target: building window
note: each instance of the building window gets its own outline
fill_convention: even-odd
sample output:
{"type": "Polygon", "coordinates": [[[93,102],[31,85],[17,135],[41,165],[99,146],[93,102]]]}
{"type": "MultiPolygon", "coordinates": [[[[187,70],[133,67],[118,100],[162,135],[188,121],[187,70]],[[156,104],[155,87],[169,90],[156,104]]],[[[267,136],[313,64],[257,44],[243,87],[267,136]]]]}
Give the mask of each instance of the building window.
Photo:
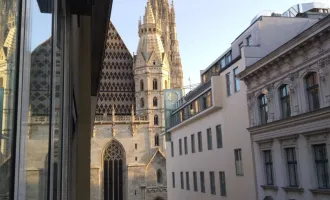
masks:
{"type": "Polygon", "coordinates": [[[240,90],[240,81],[238,77],[237,78],[238,72],[238,67],[237,67],[233,70],[234,78],[234,85],[235,83],[234,88],[235,92],[241,91],[240,90]]]}
{"type": "Polygon", "coordinates": [[[157,107],[158,103],[157,97],[154,97],[153,100],[153,107],[157,107]]]}
{"type": "Polygon", "coordinates": [[[286,118],[291,116],[290,99],[289,89],[288,85],[284,85],[280,87],[280,96],[281,106],[282,118],[286,118]]]}
{"type": "Polygon", "coordinates": [[[217,148],[223,148],[222,135],[222,130],[221,125],[217,125],[216,128],[217,145],[217,148]]]}
{"type": "Polygon", "coordinates": [[[179,155],[182,155],[182,139],[179,139],[179,155]]]}
{"type": "Polygon", "coordinates": [[[204,180],[205,182],[204,177],[204,172],[200,172],[200,178],[201,192],[204,193],[205,193],[205,183],[204,180]]]}
{"type": "Polygon", "coordinates": [[[159,146],[159,134],[155,134],[155,138],[154,136],[155,142],[155,146],[159,146]]]}
{"type": "Polygon", "coordinates": [[[183,172],[180,172],[181,184],[181,189],[184,189],[184,179],[183,172]]]}
{"type": "Polygon", "coordinates": [[[225,67],[226,65],[226,60],[224,56],[220,61],[221,69],[225,67]]]}
{"type": "Polygon", "coordinates": [[[310,73],[305,77],[307,96],[308,98],[309,110],[312,111],[316,110],[320,108],[319,97],[319,85],[317,75],[317,73],[313,72],[314,73],[310,73]]]}
{"type": "Polygon", "coordinates": [[[251,46],[251,41],[252,43],[251,39],[252,39],[251,35],[246,38],[246,42],[247,44],[245,45],[250,46],[251,46]]]}
{"type": "Polygon", "coordinates": [[[216,194],[215,183],[215,178],[214,173],[212,170],[210,173],[210,188],[211,194],[215,194],[214,195],[216,194]]]}
{"type": "Polygon", "coordinates": [[[198,132],[197,136],[198,134],[198,148],[199,152],[202,152],[203,151],[202,140],[202,135],[201,134],[203,133],[199,132],[198,132]]]}
{"type": "Polygon", "coordinates": [[[185,154],[188,154],[188,148],[187,141],[187,137],[184,137],[184,148],[185,154]]]}
{"type": "Polygon", "coordinates": [[[226,185],[225,176],[225,172],[219,172],[220,184],[220,195],[222,196],[226,196],[226,185]]]}
{"type": "Polygon", "coordinates": [[[142,109],[144,106],[144,99],[142,97],[140,100],[140,105],[142,109]]]}
{"type": "Polygon", "coordinates": [[[232,92],[231,94],[231,83],[230,76],[231,78],[231,73],[230,72],[226,74],[226,82],[227,92],[227,96],[231,96],[232,92]]]}
{"type": "Polygon", "coordinates": [[[186,189],[189,190],[190,190],[190,185],[189,176],[189,172],[186,172],[186,189]]]}
{"type": "Polygon", "coordinates": [[[274,184],[273,175],[273,168],[272,157],[271,150],[267,150],[263,151],[264,155],[265,169],[266,184],[268,185],[272,185],[274,184]]]}
{"type": "Polygon", "coordinates": [[[329,187],[329,172],[327,155],[327,151],[326,144],[321,144],[317,145],[314,145],[315,161],[316,167],[316,171],[318,182],[318,187],[322,189],[328,189],[329,187]]]}
{"type": "Polygon", "coordinates": [[[234,150],[235,158],[235,163],[236,171],[236,175],[243,176],[243,174],[244,176],[243,171],[242,156],[241,149],[236,149],[234,150]]]}
{"type": "Polygon", "coordinates": [[[171,156],[174,157],[174,144],[175,143],[171,142],[171,156]]]}
{"type": "Polygon", "coordinates": [[[227,63],[229,64],[232,60],[232,58],[231,51],[226,55],[227,63]]]}
{"type": "Polygon", "coordinates": [[[158,184],[162,184],[163,182],[163,178],[162,171],[163,170],[159,169],[157,171],[157,182],[158,184]]]}
{"type": "Polygon", "coordinates": [[[154,118],[154,125],[158,125],[159,124],[158,119],[158,115],[155,115],[154,118]]]}
{"type": "Polygon", "coordinates": [[[175,172],[172,172],[172,187],[175,188],[175,172]]]}
{"type": "Polygon", "coordinates": [[[135,150],[137,150],[137,143],[135,143],[135,150]]]}
{"type": "Polygon", "coordinates": [[[289,186],[292,187],[298,187],[298,183],[297,168],[297,164],[295,148],[287,148],[285,149],[287,162],[287,167],[289,182],[289,186]]]}
{"type": "Polygon", "coordinates": [[[191,149],[192,153],[195,153],[195,138],[193,133],[191,136],[191,149]]]}
{"type": "Polygon", "coordinates": [[[265,94],[264,94],[259,97],[259,102],[260,116],[261,124],[266,124],[268,119],[268,111],[267,98],[265,94]]]}
{"type": "Polygon", "coordinates": [[[207,92],[206,96],[207,94],[207,108],[211,107],[212,105],[212,95],[210,90],[209,92],[207,92]]]}
{"type": "Polygon", "coordinates": [[[157,84],[157,79],[153,79],[153,90],[157,90],[158,85],[157,84]]]}
{"type": "Polygon", "coordinates": [[[197,180],[197,172],[193,172],[193,177],[194,191],[198,192],[196,191],[198,191],[197,180]]]}
{"type": "Polygon", "coordinates": [[[239,54],[241,55],[242,52],[240,51],[242,51],[243,43],[242,41],[239,45],[239,54]]]}
{"type": "Polygon", "coordinates": [[[211,128],[208,128],[207,131],[207,136],[208,150],[212,150],[212,133],[211,128]]]}
{"type": "Polygon", "coordinates": [[[164,81],[165,89],[168,89],[168,84],[167,80],[164,81]]]}
{"type": "Polygon", "coordinates": [[[143,91],[144,89],[144,84],[143,80],[140,80],[140,91],[143,91]]]}

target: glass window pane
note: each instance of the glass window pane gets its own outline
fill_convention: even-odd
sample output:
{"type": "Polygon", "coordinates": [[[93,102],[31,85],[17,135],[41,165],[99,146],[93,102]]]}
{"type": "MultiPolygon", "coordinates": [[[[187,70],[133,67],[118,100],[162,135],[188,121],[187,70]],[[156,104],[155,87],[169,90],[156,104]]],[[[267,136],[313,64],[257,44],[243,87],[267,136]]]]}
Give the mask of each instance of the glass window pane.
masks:
{"type": "Polygon", "coordinates": [[[13,132],[16,123],[14,119],[15,110],[17,109],[15,103],[17,98],[16,81],[17,81],[16,76],[18,69],[18,57],[17,52],[18,46],[17,39],[17,30],[21,30],[18,26],[18,8],[21,6],[16,4],[21,1],[13,0],[2,0],[0,3],[0,76],[0,189],[0,199],[12,199],[11,190],[13,186],[11,180],[14,180],[13,173],[15,168],[11,167],[13,160],[12,150],[13,146],[15,132],[13,132]]]}

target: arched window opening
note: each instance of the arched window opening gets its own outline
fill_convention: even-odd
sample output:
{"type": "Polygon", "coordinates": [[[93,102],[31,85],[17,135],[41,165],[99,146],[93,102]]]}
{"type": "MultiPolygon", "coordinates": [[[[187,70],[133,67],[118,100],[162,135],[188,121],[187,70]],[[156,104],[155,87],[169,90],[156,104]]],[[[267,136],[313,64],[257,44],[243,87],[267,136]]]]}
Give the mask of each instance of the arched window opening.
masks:
{"type": "Polygon", "coordinates": [[[123,200],[124,198],[123,188],[124,184],[123,175],[125,156],[125,152],[120,143],[114,140],[108,144],[108,145],[105,150],[103,158],[104,162],[103,161],[104,173],[104,199],[111,200],[123,200]]]}
{"type": "Polygon", "coordinates": [[[158,106],[158,102],[157,97],[154,97],[153,100],[153,107],[157,107],[158,106]]]}
{"type": "Polygon", "coordinates": [[[140,107],[143,108],[144,108],[144,99],[142,97],[140,100],[140,107]]]}
{"type": "Polygon", "coordinates": [[[309,110],[312,111],[316,110],[320,108],[319,95],[319,85],[318,80],[317,73],[313,72],[308,74],[307,74],[305,78],[306,85],[307,99],[308,97],[309,110]]]}
{"type": "Polygon", "coordinates": [[[156,65],[156,61],[154,59],[153,64],[154,65],[156,65]]]}
{"type": "Polygon", "coordinates": [[[162,171],[163,170],[159,169],[157,171],[157,182],[158,184],[162,184],[163,182],[163,176],[162,178],[163,174],[162,176],[162,171]]]}
{"type": "Polygon", "coordinates": [[[156,134],[155,137],[155,146],[159,146],[159,134],[156,134]]]}
{"type": "Polygon", "coordinates": [[[157,90],[157,79],[153,79],[153,90],[157,90]]]}
{"type": "Polygon", "coordinates": [[[286,118],[291,116],[291,110],[290,101],[289,86],[287,85],[282,85],[279,90],[280,94],[281,110],[282,114],[282,118],[286,118]]]}
{"type": "Polygon", "coordinates": [[[140,91],[143,91],[144,89],[144,84],[143,80],[140,80],[140,91]]]}
{"type": "Polygon", "coordinates": [[[260,118],[261,124],[266,124],[268,119],[268,111],[267,98],[265,94],[264,94],[259,97],[259,102],[260,118]]]}
{"type": "Polygon", "coordinates": [[[159,122],[158,116],[159,115],[155,115],[154,118],[154,125],[159,125],[159,123],[158,120],[159,122]]]}
{"type": "Polygon", "coordinates": [[[168,83],[166,79],[164,85],[165,85],[165,89],[168,89],[168,83]]]}

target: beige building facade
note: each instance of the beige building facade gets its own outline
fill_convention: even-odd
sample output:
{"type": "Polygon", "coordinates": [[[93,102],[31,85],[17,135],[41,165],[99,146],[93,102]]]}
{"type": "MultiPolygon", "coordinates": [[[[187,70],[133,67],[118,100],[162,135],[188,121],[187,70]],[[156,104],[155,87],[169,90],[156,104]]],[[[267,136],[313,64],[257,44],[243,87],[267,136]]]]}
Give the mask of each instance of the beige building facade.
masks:
{"type": "Polygon", "coordinates": [[[329,30],[330,24],[330,17],[326,17],[265,57],[247,68],[238,76],[247,84],[247,96],[250,124],[249,131],[252,139],[258,194],[258,200],[269,199],[280,200],[284,199],[315,200],[324,200],[330,198],[329,191],[329,161],[330,107],[330,34],[329,30]]]}

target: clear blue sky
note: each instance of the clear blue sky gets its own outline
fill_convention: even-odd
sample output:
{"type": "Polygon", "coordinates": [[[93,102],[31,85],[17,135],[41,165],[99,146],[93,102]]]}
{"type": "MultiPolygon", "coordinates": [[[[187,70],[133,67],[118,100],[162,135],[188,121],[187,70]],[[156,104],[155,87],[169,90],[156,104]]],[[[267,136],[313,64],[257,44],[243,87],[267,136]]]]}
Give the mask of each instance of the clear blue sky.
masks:
{"type": "MultiPolygon", "coordinates": [[[[199,71],[205,68],[210,64],[227,49],[229,48],[232,41],[244,30],[248,27],[253,17],[257,15],[260,11],[267,10],[274,10],[282,13],[288,9],[293,5],[304,2],[312,2],[303,0],[210,0],[174,0],[176,15],[177,28],[180,51],[183,65],[184,81],[185,86],[189,84],[188,79],[190,76],[192,84],[200,82],[199,71]]],[[[112,21],[121,35],[125,43],[131,52],[136,52],[138,41],[138,18],[144,14],[144,10],[147,0],[114,0],[111,18],[112,21]]],[[[329,0],[315,0],[318,2],[329,2],[329,0]]]]}

